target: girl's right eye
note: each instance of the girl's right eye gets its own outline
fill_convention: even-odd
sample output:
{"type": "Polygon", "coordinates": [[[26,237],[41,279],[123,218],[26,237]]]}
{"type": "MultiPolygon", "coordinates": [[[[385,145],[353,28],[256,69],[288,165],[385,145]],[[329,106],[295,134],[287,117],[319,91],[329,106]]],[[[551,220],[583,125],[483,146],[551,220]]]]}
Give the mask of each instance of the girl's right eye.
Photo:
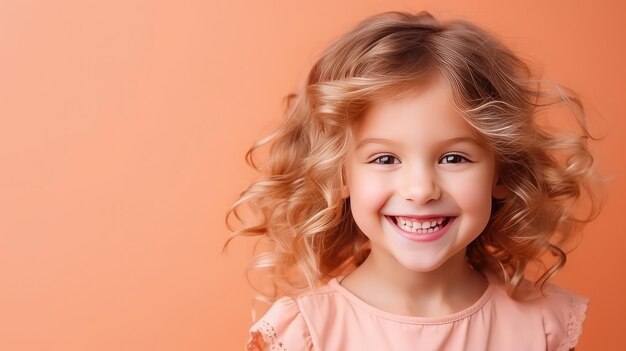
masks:
{"type": "Polygon", "coordinates": [[[382,164],[386,165],[399,163],[399,161],[396,157],[389,155],[382,155],[369,162],[371,163],[378,164],[382,164]]]}

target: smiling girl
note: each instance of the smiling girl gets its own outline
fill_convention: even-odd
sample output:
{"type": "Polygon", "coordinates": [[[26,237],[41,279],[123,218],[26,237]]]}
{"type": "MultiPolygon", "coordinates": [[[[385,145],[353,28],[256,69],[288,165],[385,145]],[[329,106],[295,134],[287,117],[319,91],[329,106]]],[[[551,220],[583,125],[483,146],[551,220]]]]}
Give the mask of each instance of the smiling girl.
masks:
{"type": "Polygon", "coordinates": [[[581,104],[574,94],[556,85],[552,91],[532,75],[526,65],[492,35],[465,20],[441,23],[425,12],[417,14],[387,13],[369,18],[331,45],[312,69],[304,86],[292,99],[284,123],[270,138],[252,148],[248,155],[267,142],[271,144],[266,175],[244,191],[229,215],[248,205],[258,216],[258,221],[244,225],[235,235],[266,237],[273,247],[252,260],[253,269],[270,269],[277,289],[271,309],[252,326],[248,350],[567,350],[575,347],[581,331],[588,299],[546,283],[565,263],[564,243],[597,213],[599,205],[590,189],[594,174],[586,140],[589,136],[581,104]],[[580,136],[558,136],[541,128],[536,116],[546,108],[561,103],[570,109],[582,132],[580,136]],[[575,218],[573,204],[584,194],[589,195],[590,216],[575,218]],[[536,275],[529,268],[550,253],[556,258],[536,275]]]}

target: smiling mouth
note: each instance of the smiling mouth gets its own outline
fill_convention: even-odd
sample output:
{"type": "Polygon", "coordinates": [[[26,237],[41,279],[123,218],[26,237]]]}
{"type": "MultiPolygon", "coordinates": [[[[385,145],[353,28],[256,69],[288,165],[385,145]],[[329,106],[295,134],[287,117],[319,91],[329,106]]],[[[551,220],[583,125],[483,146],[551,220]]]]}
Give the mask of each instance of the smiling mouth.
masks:
{"type": "Polygon", "coordinates": [[[452,217],[435,217],[424,219],[418,219],[409,217],[397,216],[388,216],[394,224],[402,230],[411,233],[424,234],[429,233],[433,233],[438,231],[445,227],[449,222],[452,217]]]}

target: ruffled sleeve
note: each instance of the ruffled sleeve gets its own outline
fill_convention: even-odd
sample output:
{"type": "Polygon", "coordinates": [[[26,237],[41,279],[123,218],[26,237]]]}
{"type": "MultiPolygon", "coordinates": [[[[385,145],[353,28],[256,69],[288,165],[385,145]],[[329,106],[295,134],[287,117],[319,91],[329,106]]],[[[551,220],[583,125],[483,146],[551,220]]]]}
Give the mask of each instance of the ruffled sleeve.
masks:
{"type": "Polygon", "coordinates": [[[586,297],[579,296],[568,291],[551,285],[546,290],[547,297],[544,302],[543,309],[544,326],[546,331],[548,350],[563,351],[567,351],[573,349],[577,344],[582,331],[582,325],[586,315],[588,300],[586,297]]]}
{"type": "Polygon", "coordinates": [[[247,350],[262,351],[268,350],[273,351],[295,351],[312,350],[312,345],[310,336],[304,319],[298,307],[296,300],[290,297],[283,297],[276,301],[264,316],[253,325],[250,329],[250,338],[247,345],[247,350]]]}

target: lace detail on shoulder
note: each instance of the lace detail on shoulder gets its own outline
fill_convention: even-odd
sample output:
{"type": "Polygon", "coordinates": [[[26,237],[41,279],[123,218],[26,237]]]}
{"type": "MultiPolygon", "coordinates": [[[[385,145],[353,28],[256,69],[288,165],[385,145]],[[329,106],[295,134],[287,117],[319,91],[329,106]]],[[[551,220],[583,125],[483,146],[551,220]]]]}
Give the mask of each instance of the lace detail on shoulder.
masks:
{"type": "Polygon", "coordinates": [[[577,299],[571,299],[571,306],[569,314],[569,318],[567,324],[567,337],[559,346],[556,351],[568,351],[572,349],[577,345],[579,337],[582,332],[582,324],[586,317],[587,304],[584,302],[577,299]]]}
{"type": "Polygon", "coordinates": [[[282,297],[275,302],[260,320],[259,320],[249,329],[250,337],[247,347],[248,350],[261,351],[281,351],[312,350],[312,340],[305,319],[300,310],[296,299],[289,297],[282,297]]]}
{"type": "Polygon", "coordinates": [[[261,325],[257,330],[252,333],[252,337],[250,341],[247,346],[247,350],[258,351],[263,351],[267,350],[272,351],[286,351],[286,349],[283,344],[283,343],[279,341],[278,336],[275,329],[271,324],[266,321],[261,321],[261,325]],[[262,337],[262,342],[258,339],[262,337]]]}

